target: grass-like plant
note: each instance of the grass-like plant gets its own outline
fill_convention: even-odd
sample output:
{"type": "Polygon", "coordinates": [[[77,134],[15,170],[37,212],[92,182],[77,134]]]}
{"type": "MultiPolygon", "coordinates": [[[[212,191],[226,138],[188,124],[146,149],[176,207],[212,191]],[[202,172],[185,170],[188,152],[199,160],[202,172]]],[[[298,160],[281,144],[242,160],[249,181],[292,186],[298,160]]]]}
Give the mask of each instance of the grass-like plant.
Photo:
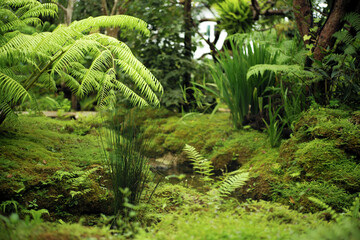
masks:
{"type": "Polygon", "coordinates": [[[231,51],[227,49],[219,55],[218,62],[212,68],[211,73],[215,84],[218,90],[217,93],[218,97],[229,107],[234,127],[238,129],[242,127],[242,123],[246,115],[250,112],[257,113],[259,110],[258,97],[262,97],[266,87],[275,85],[274,84],[275,79],[272,74],[268,72],[261,76],[253,76],[247,79],[247,73],[250,67],[258,64],[275,63],[276,55],[267,50],[267,44],[255,41],[251,41],[241,36],[237,38],[231,38],[230,41],[231,51]]]}
{"type": "Polygon", "coordinates": [[[273,148],[279,146],[281,138],[282,131],[285,124],[278,120],[277,118],[280,117],[279,112],[281,108],[277,108],[276,110],[273,110],[271,104],[271,100],[269,100],[269,104],[267,105],[268,109],[269,117],[269,123],[268,123],[263,119],[264,122],[266,126],[266,130],[268,134],[271,147],[273,148]]]}
{"type": "Polygon", "coordinates": [[[121,123],[119,123],[115,120],[110,120],[108,128],[103,136],[102,143],[105,156],[105,163],[108,168],[111,179],[115,201],[114,211],[116,215],[123,214],[123,210],[126,208],[125,199],[131,204],[137,204],[139,201],[145,186],[145,182],[147,181],[149,169],[148,164],[148,159],[143,155],[144,150],[148,145],[142,141],[141,135],[137,131],[132,115],[131,114],[121,123]],[[131,193],[124,195],[127,188],[131,193]]]}

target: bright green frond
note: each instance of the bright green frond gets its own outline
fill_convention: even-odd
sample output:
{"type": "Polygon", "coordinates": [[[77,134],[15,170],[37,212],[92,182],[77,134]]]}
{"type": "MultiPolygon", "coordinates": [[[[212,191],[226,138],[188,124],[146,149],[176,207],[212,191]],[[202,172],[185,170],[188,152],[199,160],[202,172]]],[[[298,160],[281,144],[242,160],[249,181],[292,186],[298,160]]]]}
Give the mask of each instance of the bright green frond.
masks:
{"type": "Polygon", "coordinates": [[[156,105],[159,105],[159,101],[156,95],[149,86],[146,82],[142,75],[138,72],[137,72],[135,68],[129,64],[129,63],[122,60],[117,59],[113,61],[132,79],[141,93],[147,99],[151,102],[156,105]]]}
{"type": "Polygon", "coordinates": [[[249,173],[247,172],[243,172],[245,173],[241,173],[234,175],[230,176],[224,180],[218,189],[220,196],[225,197],[229,195],[237,189],[237,188],[242,187],[249,178],[249,173]]]}
{"type": "Polygon", "coordinates": [[[187,155],[187,156],[192,162],[195,172],[196,172],[202,175],[202,180],[206,182],[211,182],[214,180],[210,177],[213,175],[213,169],[214,169],[211,161],[202,157],[196,150],[195,148],[187,144],[186,143],[183,150],[187,155]]]}
{"type": "Polygon", "coordinates": [[[2,72],[0,72],[0,95],[3,97],[7,96],[9,97],[8,101],[11,102],[16,103],[19,101],[24,101],[28,96],[30,99],[30,95],[18,81],[5,74],[2,72]]]}
{"type": "Polygon", "coordinates": [[[55,17],[57,13],[58,10],[57,5],[50,3],[43,3],[45,4],[41,4],[36,7],[30,9],[19,18],[23,20],[27,18],[40,17],[40,16],[45,17],[55,17]]]}
{"type": "Polygon", "coordinates": [[[75,42],[74,38],[81,38],[82,34],[69,28],[62,26],[58,26],[53,32],[49,33],[34,47],[34,51],[39,51],[43,52],[54,53],[58,51],[62,46],[69,45],[75,42]]]}
{"type": "Polygon", "coordinates": [[[301,66],[299,65],[283,65],[263,64],[260,64],[250,67],[247,73],[248,80],[251,76],[256,75],[263,75],[265,71],[271,71],[275,73],[276,74],[280,72],[284,72],[287,74],[292,74],[296,76],[306,76],[312,78],[316,76],[312,73],[313,72],[303,70],[301,66]]]}
{"type": "Polygon", "coordinates": [[[15,13],[9,9],[1,8],[0,9],[0,18],[3,23],[13,21],[17,19],[17,17],[15,13]]]}
{"type": "Polygon", "coordinates": [[[115,53],[117,58],[125,62],[130,63],[133,69],[140,75],[141,75],[145,82],[151,87],[153,91],[158,91],[163,94],[163,89],[161,84],[145,66],[133,55],[131,51],[127,46],[127,45],[123,43],[118,43],[120,44],[110,46],[111,51],[115,53]]]}
{"type": "Polygon", "coordinates": [[[17,19],[17,20],[12,21],[7,23],[0,27],[0,33],[6,32],[18,29],[18,28],[27,25],[22,21],[17,19]]]}
{"type": "Polygon", "coordinates": [[[69,70],[69,67],[73,67],[73,63],[76,62],[80,62],[85,57],[87,53],[94,49],[98,51],[99,52],[97,49],[101,47],[97,42],[93,41],[86,40],[80,39],[73,43],[69,46],[66,49],[59,59],[57,59],[53,66],[52,71],[52,75],[53,73],[62,71],[65,69],[69,70]]]}
{"type": "Polygon", "coordinates": [[[98,90],[99,86],[99,82],[96,76],[99,72],[104,72],[108,69],[112,67],[113,67],[113,58],[110,52],[111,51],[106,50],[101,52],[100,52],[96,58],[93,61],[91,65],[81,82],[79,89],[77,93],[81,97],[90,92],[94,90],[98,90]]]}
{"type": "Polygon", "coordinates": [[[107,27],[119,27],[123,29],[133,30],[137,30],[138,31],[146,36],[149,36],[150,32],[147,28],[147,23],[144,21],[135,17],[124,15],[117,15],[113,16],[102,16],[93,18],[89,18],[78,21],[74,21],[69,27],[75,29],[80,32],[86,31],[90,31],[92,28],[107,27]]]}
{"type": "Polygon", "coordinates": [[[141,96],[137,95],[134,91],[129,88],[124,84],[119,81],[115,81],[114,84],[117,89],[123,94],[125,98],[127,98],[130,102],[136,106],[143,107],[149,106],[148,105],[147,101],[142,98],[141,96]]]}

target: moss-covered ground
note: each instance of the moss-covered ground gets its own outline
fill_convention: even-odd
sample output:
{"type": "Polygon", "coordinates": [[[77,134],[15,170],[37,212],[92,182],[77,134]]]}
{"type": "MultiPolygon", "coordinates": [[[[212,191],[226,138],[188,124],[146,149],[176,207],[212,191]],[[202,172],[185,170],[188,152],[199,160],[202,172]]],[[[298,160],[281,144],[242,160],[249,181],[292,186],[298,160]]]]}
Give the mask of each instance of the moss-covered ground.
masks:
{"type": "MultiPolygon", "coordinates": [[[[0,213],[0,239],[212,239],[360,239],[359,210],[354,201],[360,190],[360,128],[359,114],[338,110],[317,108],[306,111],[295,125],[291,138],[284,140],[279,148],[271,148],[266,134],[246,127],[242,130],[233,130],[228,113],[179,115],[162,109],[134,110],[134,116],[144,138],[150,142],[150,148],[146,153],[151,160],[174,158],[165,163],[167,167],[192,166],[183,151],[185,143],[193,146],[206,158],[212,162],[217,176],[239,169],[250,172],[250,179],[229,198],[219,198],[209,193],[209,186],[193,188],[188,180],[180,178],[176,185],[163,178],[152,195],[158,177],[152,174],[144,192],[141,204],[131,211],[135,213],[123,219],[118,225],[124,228],[120,231],[111,228],[112,202],[111,185],[104,167],[102,149],[97,130],[102,122],[101,117],[91,117],[78,120],[66,120],[52,119],[40,116],[19,116],[17,120],[7,122],[0,127],[0,213]],[[318,198],[322,203],[314,203],[310,197],[318,198]]],[[[121,123],[123,112],[114,117],[121,123]]]]}

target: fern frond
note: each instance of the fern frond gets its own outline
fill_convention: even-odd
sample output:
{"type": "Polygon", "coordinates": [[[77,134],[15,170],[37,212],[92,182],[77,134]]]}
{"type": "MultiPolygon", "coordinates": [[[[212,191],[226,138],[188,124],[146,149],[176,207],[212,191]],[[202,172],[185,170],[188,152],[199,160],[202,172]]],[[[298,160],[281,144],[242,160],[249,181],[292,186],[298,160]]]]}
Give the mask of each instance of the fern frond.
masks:
{"type": "Polygon", "coordinates": [[[332,217],[332,218],[336,219],[338,216],[338,215],[330,206],[319,199],[314,197],[308,197],[309,200],[319,206],[319,207],[324,209],[324,213],[325,212],[329,213],[332,217]]]}
{"type": "Polygon", "coordinates": [[[221,184],[218,188],[219,195],[222,197],[224,197],[228,196],[238,188],[242,187],[249,178],[249,173],[247,172],[242,172],[244,173],[239,173],[235,175],[232,175],[226,178],[221,184]]]}
{"type": "Polygon", "coordinates": [[[142,95],[144,95],[147,100],[156,105],[160,104],[158,99],[156,95],[151,89],[144,79],[144,77],[138,73],[134,67],[129,64],[129,63],[122,60],[117,59],[113,61],[116,63],[117,67],[118,66],[131,78],[139,89],[142,95]]]}
{"type": "Polygon", "coordinates": [[[53,75],[55,72],[60,73],[58,72],[65,70],[63,69],[69,70],[73,65],[73,63],[80,62],[86,55],[88,53],[93,50],[99,52],[98,48],[102,47],[101,46],[101,45],[94,41],[90,41],[85,39],[79,39],[68,46],[64,51],[60,58],[59,57],[53,65],[52,72],[53,75]]]}
{"type": "Polygon", "coordinates": [[[195,172],[200,174],[203,176],[202,179],[205,182],[211,182],[214,180],[210,177],[213,175],[213,171],[214,169],[211,161],[202,157],[196,150],[195,148],[187,144],[185,144],[185,146],[183,150],[187,155],[188,157],[192,162],[195,172]]]}
{"type": "Polygon", "coordinates": [[[101,16],[93,18],[92,17],[78,21],[75,21],[68,27],[80,32],[89,31],[94,28],[107,27],[117,27],[130,30],[136,30],[145,35],[145,36],[149,36],[150,32],[147,28],[147,23],[144,21],[135,17],[130,16],[126,15],[116,15],[112,16],[101,16]]]}
{"type": "Polygon", "coordinates": [[[360,14],[356,12],[349,12],[351,13],[347,13],[344,17],[344,20],[349,22],[352,27],[354,27],[357,32],[359,32],[360,30],[360,14]]]}
{"type": "Polygon", "coordinates": [[[305,76],[310,78],[314,78],[316,76],[312,72],[303,70],[303,68],[299,65],[283,65],[263,64],[257,64],[257,65],[250,67],[247,73],[248,80],[251,76],[256,75],[256,76],[260,75],[262,76],[265,72],[266,71],[271,71],[275,73],[276,74],[281,73],[279,72],[284,73],[288,75],[292,75],[304,77],[305,76]]]}
{"type": "Polygon", "coordinates": [[[359,219],[360,217],[360,192],[353,202],[351,207],[350,208],[347,212],[347,215],[349,215],[353,218],[355,219],[359,219]]]}
{"type": "Polygon", "coordinates": [[[112,55],[111,55],[110,51],[106,50],[105,51],[99,52],[98,56],[94,59],[90,67],[87,71],[84,77],[81,81],[81,83],[77,93],[80,97],[82,97],[90,92],[94,90],[98,90],[99,88],[99,83],[96,78],[95,76],[97,73],[106,71],[108,68],[112,67],[113,59],[112,55]]]}
{"type": "Polygon", "coordinates": [[[123,83],[119,81],[115,81],[114,83],[115,89],[117,89],[123,94],[125,98],[129,99],[130,102],[135,105],[141,107],[139,108],[145,107],[149,105],[147,101],[137,94],[123,83]]]}
{"type": "Polygon", "coordinates": [[[29,94],[19,82],[11,77],[7,75],[2,72],[0,72],[0,90],[1,96],[11,96],[11,102],[10,99],[8,101],[13,103],[22,102],[27,98],[31,98],[29,94]]]}

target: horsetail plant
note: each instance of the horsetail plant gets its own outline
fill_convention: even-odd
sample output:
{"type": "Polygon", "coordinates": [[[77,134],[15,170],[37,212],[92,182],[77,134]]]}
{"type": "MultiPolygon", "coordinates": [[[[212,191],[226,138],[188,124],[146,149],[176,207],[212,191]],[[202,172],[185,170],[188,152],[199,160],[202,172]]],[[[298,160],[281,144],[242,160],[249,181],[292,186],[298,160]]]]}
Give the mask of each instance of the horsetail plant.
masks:
{"type": "MultiPolygon", "coordinates": [[[[144,150],[148,147],[148,143],[143,141],[141,136],[138,132],[131,113],[121,124],[114,120],[109,121],[108,129],[104,130],[105,133],[100,135],[105,158],[105,165],[107,166],[110,176],[112,184],[112,189],[114,196],[114,209],[117,216],[124,214],[126,207],[125,199],[131,204],[136,205],[139,201],[148,179],[149,167],[147,158],[144,154],[144,150]],[[127,188],[130,192],[130,194],[126,194],[124,192],[127,188]]],[[[109,119],[117,119],[113,117],[109,119]]]]}

